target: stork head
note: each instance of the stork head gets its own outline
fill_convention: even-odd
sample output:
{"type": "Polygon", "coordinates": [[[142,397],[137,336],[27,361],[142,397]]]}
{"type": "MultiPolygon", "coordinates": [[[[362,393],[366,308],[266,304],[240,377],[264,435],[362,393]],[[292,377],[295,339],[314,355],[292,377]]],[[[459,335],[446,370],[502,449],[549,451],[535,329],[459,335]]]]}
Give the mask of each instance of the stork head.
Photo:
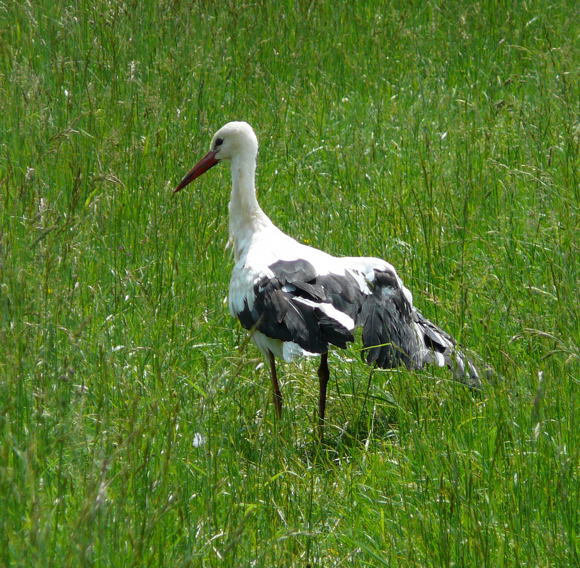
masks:
{"type": "Polygon", "coordinates": [[[175,189],[174,194],[185,187],[195,179],[223,160],[232,160],[240,157],[250,160],[255,160],[258,149],[258,143],[257,138],[252,128],[247,122],[235,121],[226,124],[217,131],[213,136],[209,152],[188,172],[175,189]]]}

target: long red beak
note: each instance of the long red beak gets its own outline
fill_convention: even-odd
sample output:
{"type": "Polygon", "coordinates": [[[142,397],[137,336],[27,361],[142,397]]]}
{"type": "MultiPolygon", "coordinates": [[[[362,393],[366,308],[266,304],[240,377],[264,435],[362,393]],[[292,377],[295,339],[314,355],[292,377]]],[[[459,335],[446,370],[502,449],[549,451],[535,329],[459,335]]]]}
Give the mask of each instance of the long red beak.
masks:
{"type": "Polygon", "coordinates": [[[179,191],[185,187],[195,179],[220,162],[216,159],[214,151],[210,151],[189,171],[174,190],[173,194],[179,191]]]}

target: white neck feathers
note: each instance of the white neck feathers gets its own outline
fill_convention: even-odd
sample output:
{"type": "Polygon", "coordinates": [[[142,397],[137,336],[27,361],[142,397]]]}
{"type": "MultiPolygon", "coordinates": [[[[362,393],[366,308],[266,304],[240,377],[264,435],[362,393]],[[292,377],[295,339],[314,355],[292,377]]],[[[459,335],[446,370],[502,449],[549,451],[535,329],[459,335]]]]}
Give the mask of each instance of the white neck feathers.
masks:
{"type": "Polygon", "coordinates": [[[233,244],[236,261],[247,250],[254,234],[266,226],[272,223],[259,206],[256,196],[255,183],[256,157],[249,153],[234,156],[231,163],[232,179],[232,188],[229,206],[229,226],[230,240],[233,244]]]}

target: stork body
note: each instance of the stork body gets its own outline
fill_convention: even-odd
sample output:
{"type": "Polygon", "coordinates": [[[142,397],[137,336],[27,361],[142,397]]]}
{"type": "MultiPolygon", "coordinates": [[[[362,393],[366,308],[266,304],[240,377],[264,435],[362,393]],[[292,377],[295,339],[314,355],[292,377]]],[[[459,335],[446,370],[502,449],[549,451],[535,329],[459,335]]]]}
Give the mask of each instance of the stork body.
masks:
{"type": "Polygon", "coordinates": [[[253,340],[269,362],[277,416],[281,414],[282,398],[277,377],[275,358],[292,361],[299,357],[320,355],[321,359],[318,374],[320,382],[319,419],[321,426],[324,420],[327,384],[329,375],[327,354],[331,345],[342,348],[354,340],[354,328],[361,327],[365,362],[384,368],[394,368],[403,365],[411,369],[420,369],[427,363],[450,367],[456,379],[474,387],[481,386],[478,372],[465,355],[457,349],[453,338],[427,319],[414,307],[411,293],[403,284],[392,265],[378,258],[366,257],[334,257],[322,251],[298,242],[278,229],[261,209],[256,199],[255,174],[258,143],[252,128],[246,122],[231,122],[222,127],[214,136],[210,151],[183,179],[176,189],[176,193],[221,160],[231,160],[232,186],[229,208],[229,231],[235,259],[229,290],[229,310],[250,333],[253,340]]]}

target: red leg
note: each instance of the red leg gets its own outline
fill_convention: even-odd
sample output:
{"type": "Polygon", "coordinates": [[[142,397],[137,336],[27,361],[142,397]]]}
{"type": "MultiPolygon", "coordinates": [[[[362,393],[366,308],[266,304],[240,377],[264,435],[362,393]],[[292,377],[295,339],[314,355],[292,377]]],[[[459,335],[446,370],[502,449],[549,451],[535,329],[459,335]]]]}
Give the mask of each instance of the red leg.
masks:
{"type": "Polygon", "coordinates": [[[320,365],[318,369],[319,385],[319,435],[322,440],[326,403],[326,397],[327,385],[329,378],[328,357],[328,353],[322,353],[321,358],[320,365]]]}
{"type": "Polygon", "coordinates": [[[279,386],[277,375],[275,362],[275,358],[272,352],[269,352],[270,371],[273,389],[273,397],[276,415],[279,420],[281,418],[282,410],[282,395],[279,386]]]}

